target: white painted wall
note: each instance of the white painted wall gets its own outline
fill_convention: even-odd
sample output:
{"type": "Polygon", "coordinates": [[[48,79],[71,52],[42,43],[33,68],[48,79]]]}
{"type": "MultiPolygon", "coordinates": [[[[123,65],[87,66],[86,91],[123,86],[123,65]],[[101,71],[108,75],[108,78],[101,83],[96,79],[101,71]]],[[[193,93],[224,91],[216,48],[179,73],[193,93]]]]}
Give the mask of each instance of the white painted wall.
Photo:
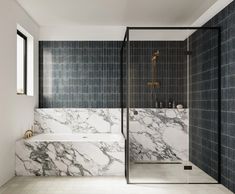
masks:
{"type": "Polygon", "coordinates": [[[125,32],[126,27],[122,26],[69,26],[65,25],[67,26],[41,26],[40,29],[40,35],[39,39],[42,40],[50,40],[54,41],[59,40],[65,40],[69,41],[78,40],[85,40],[83,41],[95,40],[99,41],[100,40],[123,40],[125,32]]]}
{"type": "MultiPolygon", "coordinates": [[[[88,41],[98,41],[102,40],[111,41],[109,40],[123,41],[126,29],[126,26],[40,26],[39,40],[50,41],[88,41]]],[[[130,36],[131,40],[168,40],[170,41],[179,40],[181,41],[186,39],[191,32],[188,30],[183,31],[181,30],[162,30],[158,31],[148,30],[140,30],[136,31],[130,31],[130,36]]]]}
{"type": "Polygon", "coordinates": [[[0,24],[1,28],[0,33],[0,185],[4,184],[7,181],[14,176],[15,162],[15,141],[23,135],[25,130],[33,123],[33,112],[34,108],[38,103],[38,39],[39,27],[14,0],[0,0],[0,24]],[[16,31],[17,23],[27,30],[30,34],[34,36],[34,96],[20,96],[16,95],[16,31]]]}

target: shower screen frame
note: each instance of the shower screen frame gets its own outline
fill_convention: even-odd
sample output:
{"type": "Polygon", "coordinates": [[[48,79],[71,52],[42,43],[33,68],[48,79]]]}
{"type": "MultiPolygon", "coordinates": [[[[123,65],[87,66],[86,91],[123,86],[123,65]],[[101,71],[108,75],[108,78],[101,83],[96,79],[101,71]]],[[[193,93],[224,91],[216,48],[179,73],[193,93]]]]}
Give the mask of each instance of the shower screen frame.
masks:
{"type": "Polygon", "coordinates": [[[221,182],[221,28],[219,27],[126,27],[126,29],[120,53],[121,79],[120,83],[121,83],[120,91],[121,95],[120,100],[121,98],[121,131],[125,138],[125,175],[127,184],[220,184],[221,182]],[[218,135],[217,138],[218,144],[217,148],[218,152],[218,166],[217,171],[218,169],[217,183],[208,183],[202,182],[192,183],[188,182],[176,183],[165,182],[159,183],[161,182],[151,183],[146,182],[130,183],[130,176],[129,172],[130,168],[130,152],[129,154],[130,149],[129,145],[130,141],[129,132],[129,120],[130,98],[130,65],[131,61],[130,42],[130,31],[136,31],[145,30],[213,30],[217,31],[218,36],[217,39],[217,43],[218,47],[217,51],[218,59],[217,77],[218,79],[217,84],[218,88],[217,95],[217,105],[218,109],[217,116],[218,121],[217,126],[217,131],[218,135]],[[127,73],[126,78],[127,82],[126,91],[126,107],[124,107],[124,101],[123,78],[124,80],[123,73],[123,55],[126,54],[126,61],[127,65],[126,69],[127,73]],[[124,108],[126,108],[126,135],[124,132],[124,121],[123,117],[124,113],[124,108]],[[124,48],[126,45],[126,50],[124,53],[124,48]]]}

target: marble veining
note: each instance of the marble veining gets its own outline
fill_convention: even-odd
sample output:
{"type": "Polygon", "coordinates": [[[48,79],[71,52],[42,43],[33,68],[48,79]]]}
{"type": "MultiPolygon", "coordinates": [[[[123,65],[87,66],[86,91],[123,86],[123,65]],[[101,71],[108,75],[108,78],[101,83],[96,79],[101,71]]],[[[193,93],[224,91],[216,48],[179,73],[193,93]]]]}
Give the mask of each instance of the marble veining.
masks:
{"type": "Polygon", "coordinates": [[[107,175],[112,176],[124,176],[124,139],[117,141],[101,141],[103,140],[98,141],[92,140],[88,137],[87,141],[64,141],[62,142],[54,140],[53,141],[31,140],[26,140],[22,139],[16,142],[16,175],[19,176],[103,176],[107,175]]]}
{"type": "MultiPolygon", "coordinates": [[[[116,137],[107,137],[107,135],[115,135],[120,134],[121,130],[121,109],[72,109],[35,109],[35,133],[38,134],[32,140],[20,140],[16,142],[16,175],[49,176],[92,176],[115,175],[124,175],[124,140],[117,139],[116,137]],[[57,139],[53,140],[50,135],[57,139]]],[[[189,150],[188,139],[188,109],[151,109],[149,108],[133,109],[131,107],[129,117],[130,157],[132,161],[177,161],[179,160],[188,161],[189,150]]],[[[127,129],[124,125],[124,135],[127,129]]],[[[124,110],[124,120],[126,115],[124,110]]]]}
{"type": "Polygon", "coordinates": [[[35,119],[34,123],[35,129],[35,133],[39,134],[42,133],[121,133],[121,109],[109,109],[75,108],[65,108],[49,109],[43,108],[41,109],[35,109],[35,113],[34,115],[35,119]]]}
{"type": "Polygon", "coordinates": [[[188,109],[149,109],[130,109],[130,125],[129,129],[130,133],[130,157],[132,161],[176,161],[180,160],[187,161],[189,160],[189,142],[188,113],[188,109]]]}

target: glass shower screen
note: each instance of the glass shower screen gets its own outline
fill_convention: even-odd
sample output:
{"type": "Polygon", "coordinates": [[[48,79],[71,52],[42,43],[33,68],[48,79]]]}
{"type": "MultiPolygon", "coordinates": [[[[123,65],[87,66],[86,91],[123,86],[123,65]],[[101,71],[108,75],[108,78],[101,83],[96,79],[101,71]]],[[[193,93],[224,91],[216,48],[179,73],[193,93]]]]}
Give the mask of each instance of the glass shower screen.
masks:
{"type": "Polygon", "coordinates": [[[128,28],[126,34],[121,53],[122,97],[122,118],[123,130],[126,140],[126,175],[128,183],[217,183],[219,178],[218,170],[220,163],[218,155],[220,148],[220,125],[219,121],[220,113],[220,93],[218,76],[220,73],[220,53],[219,30],[216,28],[184,28],[180,29],[174,28],[128,28]]]}

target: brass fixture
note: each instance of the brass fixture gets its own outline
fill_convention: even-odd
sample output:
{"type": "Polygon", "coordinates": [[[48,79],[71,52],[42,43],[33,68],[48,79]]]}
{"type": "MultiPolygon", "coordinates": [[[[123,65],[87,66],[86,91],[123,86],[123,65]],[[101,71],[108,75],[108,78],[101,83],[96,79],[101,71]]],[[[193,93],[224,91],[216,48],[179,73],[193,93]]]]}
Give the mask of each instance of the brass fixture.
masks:
{"type": "Polygon", "coordinates": [[[158,50],[154,51],[154,52],[152,56],[152,81],[151,81],[147,83],[148,87],[153,88],[158,88],[160,87],[160,83],[158,82],[157,81],[157,63],[159,56],[159,50],[158,50]]]}
{"type": "Polygon", "coordinates": [[[158,56],[159,58],[159,50],[158,50],[154,51],[154,52],[152,56],[152,62],[157,62],[158,56]]]}
{"type": "Polygon", "coordinates": [[[33,136],[34,133],[33,130],[34,132],[33,127],[32,125],[31,129],[27,130],[24,135],[24,138],[27,139],[33,136]]]}

